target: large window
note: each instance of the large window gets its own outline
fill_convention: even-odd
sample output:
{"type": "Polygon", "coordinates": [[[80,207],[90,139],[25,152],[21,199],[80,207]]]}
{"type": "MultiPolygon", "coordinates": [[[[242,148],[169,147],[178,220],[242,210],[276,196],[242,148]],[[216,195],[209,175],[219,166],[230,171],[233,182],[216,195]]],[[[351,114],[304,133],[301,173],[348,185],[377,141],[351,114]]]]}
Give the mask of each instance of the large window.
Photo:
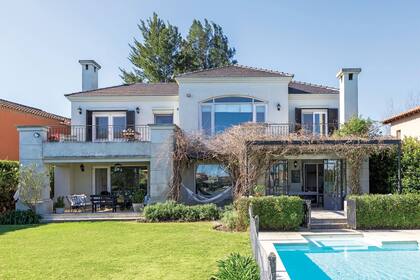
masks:
{"type": "Polygon", "coordinates": [[[230,176],[223,166],[219,164],[198,164],[196,171],[196,185],[197,193],[206,196],[210,197],[222,192],[231,186],[232,186],[232,181],[230,176]]]}
{"type": "Polygon", "coordinates": [[[208,135],[221,132],[232,126],[248,122],[266,122],[266,104],[259,100],[245,97],[223,97],[209,100],[201,104],[201,128],[204,133],[208,135]]]}
{"type": "Polygon", "coordinates": [[[327,135],[328,131],[327,114],[327,110],[320,110],[304,109],[306,110],[302,110],[302,128],[307,132],[317,135],[327,135]]]}

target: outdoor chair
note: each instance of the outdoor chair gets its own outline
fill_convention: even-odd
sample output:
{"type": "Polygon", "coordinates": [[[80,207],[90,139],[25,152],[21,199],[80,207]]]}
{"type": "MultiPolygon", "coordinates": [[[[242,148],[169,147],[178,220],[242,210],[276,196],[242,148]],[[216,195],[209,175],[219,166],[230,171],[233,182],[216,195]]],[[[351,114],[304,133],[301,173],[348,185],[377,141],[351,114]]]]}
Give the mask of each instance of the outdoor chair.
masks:
{"type": "Polygon", "coordinates": [[[85,208],[90,206],[91,204],[91,203],[88,198],[85,194],[80,194],[82,195],[70,195],[66,196],[67,199],[70,205],[70,210],[85,210],[85,208]]]}

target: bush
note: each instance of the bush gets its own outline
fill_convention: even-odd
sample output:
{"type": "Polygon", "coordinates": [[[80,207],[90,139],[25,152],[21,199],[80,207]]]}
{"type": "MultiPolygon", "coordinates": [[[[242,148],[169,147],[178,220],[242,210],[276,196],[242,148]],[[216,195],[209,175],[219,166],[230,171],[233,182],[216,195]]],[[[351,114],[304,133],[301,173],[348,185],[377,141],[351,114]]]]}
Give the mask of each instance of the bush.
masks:
{"type": "Polygon", "coordinates": [[[402,176],[402,181],[403,191],[406,193],[415,192],[420,193],[420,140],[412,137],[405,137],[402,143],[402,156],[401,160],[402,176]]]}
{"type": "Polygon", "coordinates": [[[246,256],[242,256],[237,253],[233,253],[225,259],[218,261],[218,272],[214,274],[211,278],[213,280],[235,280],[239,279],[256,280],[260,279],[258,266],[252,257],[246,256]]]}
{"type": "Polygon", "coordinates": [[[238,227],[245,229],[249,223],[248,208],[251,202],[252,203],[254,215],[259,215],[259,225],[260,229],[271,230],[296,230],[303,221],[304,213],[303,200],[295,196],[266,196],[263,197],[240,198],[235,203],[235,208],[238,212],[238,227]]]}
{"type": "Polygon", "coordinates": [[[14,201],[13,196],[17,189],[18,184],[18,180],[19,164],[17,161],[0,161],[0,213],[10,210],[14,209],[14,201]]]}
{"type": "Polygon", "coordinates": [[[0,224],[5,225],[14,225],[33,224],[39,224],[40,220],[41,217],[39,215],[35,213],[31,210],[21,211],[17,210],[13,210],[13,211],[6,212],[2,214],[0,214],[0,224]]]}
{"type": "Polygon", "coordinates": [[[223,225],[226,229],[231,231],[236,230],[240,230],[240,228],[238,226],[238,213],[235,209],[231,208],[228,208],[227,210],[226,208],[222,215],[221,221],[223,225]]]}
{"type": "Polygon", "coordinates": [[[348,199],[356,200],[356,218],[357,228],[368,229],[405,229],[420,228],[420,194],[405,194],[403,195],[373,195],[351,196],[348,199]]]}
{"type": "Polygon", "coordinates": [[[159,203],[151,205],[145,206],[144,213],[146,220],[155,222],[164,221],[188,221],[190,222],[195,221],[212,220],[216,220],[220,218],[220,211],[215,204],[207,204],[201,205],[189,206],[182,204],[177,203],[173,201],[168,201],[164,203],[159,203]]]}
{"type": "Polygon", "coordinates": [[[65,208],[64,198],[63,196],[59,196],[58,198],[57,196],[57,200],[54,204],[54,209],[61,208],[65,208]]]}

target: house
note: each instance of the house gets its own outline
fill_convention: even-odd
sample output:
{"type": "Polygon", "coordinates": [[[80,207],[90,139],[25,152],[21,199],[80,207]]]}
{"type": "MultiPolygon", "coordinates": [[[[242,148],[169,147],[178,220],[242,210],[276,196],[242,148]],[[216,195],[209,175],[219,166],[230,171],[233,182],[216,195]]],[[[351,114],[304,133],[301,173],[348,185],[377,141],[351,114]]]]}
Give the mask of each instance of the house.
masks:
{"type": "Polygon", "coordinates": [[[415,107],[409,110],[393,116],[388,118],[383,121],[384,124],[390,125],[391,129],[391,135],[395,136],[400,139],[402,139],[407,136],[410,137],[420,137],[420,106],[415,107]]]}
{"type": "Polygon", "coordinates": [[[64,126],[70,123],[70,119],[44,111],[40,109],[27,106],[2,99],[0,99],[0,160],[19,160],[19,135],[16,129],[17,125],[28,125],[51,126],[64,126]]]}
{"type": "MultiPolygon", "coordinates": [[[[71,103],[71,128],[23,126],[19,127],[21,155],[20,160],[26,164],[36,163],[41,169],[51,165],[55,167],[55,196],[74,194],[98,194],[106,192],[122,195],[141,189],[147,191],[150,203],[167,200],[173,169],[174,130],[176,125],[187,133],[199,132],[210,137],[234,125],[246,122],[265,123],[273,132],[287,135],[299,128],[312,135],[327,136],[350,118],[358,115],[358,78],[361,68],[343,68],[338,72],[339,88],[335,88],[296,81],[293,74],[237,65],[233,65],[181,74],[171,83],[159,83],[122,85],[98,89],[98,73],[101,68],[94,60],[81,60],[82,72],[82,91],[65,95],[71,103]]],[[[348,186],[347,178],[349,173],[345,158],[333,153],[323,154],[303,154],[298,156],[275,159],[263,180],[268,195],[291,194],[309,197],[319,206],[331,209],[341,209],[348,186]]],[[[182,183],[191,193],[210,198],[221,193],[230,185],[229,175],[220,163],[198,161],[182,173],[182,183]]],[[[369,177],[368,158],[361,165],[360,179],[362,192],[369,193],[369,177]]],[[[41,212],[51,212],[51,199],[46,185],[41,212]]]]}

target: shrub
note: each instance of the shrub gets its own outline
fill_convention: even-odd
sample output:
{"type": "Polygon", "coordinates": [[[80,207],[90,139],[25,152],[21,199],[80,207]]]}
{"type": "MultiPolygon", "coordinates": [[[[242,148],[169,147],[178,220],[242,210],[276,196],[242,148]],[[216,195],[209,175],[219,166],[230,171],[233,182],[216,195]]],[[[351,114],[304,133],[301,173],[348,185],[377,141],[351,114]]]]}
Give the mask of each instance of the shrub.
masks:
{"type": "Polygon", "coordinates": [[[296,230],[302,222],[304,217],[304,213],[303,200],[295,196],[267,196],[263,197],[240,198],[235,203],[235,207],[238,212],[238,227],[245,228],[249,225],[248,208],[252,202],[252,204],[254,215],[259,215],[259,225],[261,229],[270,230],[296,230]]]}
{"type": "Polygon", "coordinates": [[[182,204],[177,203],[173,201],[168,201],[164,203],[159,203],[151,205],[145,206],[144,213],[146,220],[155,222],[162,221],[189,221],[216,220],[220,218],[220,211],[215,204],[207,204],[201,205],[189,206],[182,204]]]}
{"type": "Polygon", "coordinates": [[[228,208],[227,210],[226,208],[222,215],[221,221],[223,225],[226,229],[231,231],[236,230],[240,230],[240,228],[238,226],[238,213],[235,209],[231,208],[228,208]]]}
{"type": "Polygon", "coordinates": [[[402,181],[403,191],[406,193],[412,192],[416,192],[420,193],[420,140],[412,137],[406,137],[402,142],[402,156],[401,160],[402,176],[402,181]]]}
{"type": "Polygon", "coordinates": [[[10,210],[14,209],[14,201],[13,196],[17,189],[18,184],[18,180],[19,164],[17,161],[0,161],[0,213],[10,210]]]}
{"type": "Polygon", "coordinates": [[[395,229],[405,229],[420,228],[420,194],[410,194],[398,195],[373,195],[351,196],[347,199],[352,199],[356,201],[356,218],[357,228],[368,229],[380,229],[384,228],[395,229]]]}
{"type": "Polygon", "coordinates": [[[41,217],[37,214],[35,213],[31,210],[22,211],[16,210],[11,210],[13,211],[6,212],[2,214],[0,214],[0,224],[5,225],[14,225],[33,224],[39,224],[40,220],[41,217]]]}
{"type": "Polygon", "coordinates": [[[144,201],[145,195],[145,191],[142,189],[138,190],[133,194],[132,202],[135,203],[143,203],[144,201]]]}
{"type": "Polygon", "coordinates": [[[65,208],[64,198],[63,196],[59,196],[58,198],[57,196],[57,200],[54,204],[54,208],[56,209],[57,208],[65,208]]]}
{"type": "Polygon", "coordinates": [[[258,266],[252,257],[248,256],[242,256],[237,253],[233,253],[225,259],[218,261],[218,272],[214,274],[211,278],[213,280],[235,280],[239,279],[256,280],[260,279],[258,266]]]}

